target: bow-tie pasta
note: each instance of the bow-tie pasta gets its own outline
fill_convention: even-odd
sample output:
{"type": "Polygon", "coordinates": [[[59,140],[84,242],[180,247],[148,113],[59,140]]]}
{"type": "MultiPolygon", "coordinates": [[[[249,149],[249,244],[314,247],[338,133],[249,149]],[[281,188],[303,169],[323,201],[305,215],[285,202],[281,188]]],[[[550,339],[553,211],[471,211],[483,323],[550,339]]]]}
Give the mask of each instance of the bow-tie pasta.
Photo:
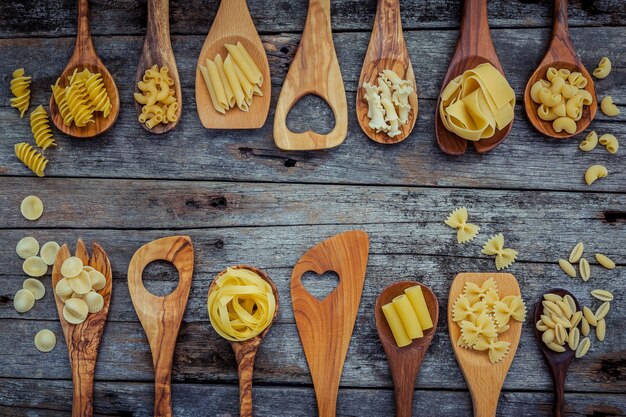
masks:
{"type": "Polygon", "coordinates": [[[461,207],[454,210],[444,221],[446,225],[457,229],[457,243],[465,243],[474,239],[477,235],[480,229],[481,228],[471,223],[467,223],[468,217],[468,211],[466,207],[461,207]]]}

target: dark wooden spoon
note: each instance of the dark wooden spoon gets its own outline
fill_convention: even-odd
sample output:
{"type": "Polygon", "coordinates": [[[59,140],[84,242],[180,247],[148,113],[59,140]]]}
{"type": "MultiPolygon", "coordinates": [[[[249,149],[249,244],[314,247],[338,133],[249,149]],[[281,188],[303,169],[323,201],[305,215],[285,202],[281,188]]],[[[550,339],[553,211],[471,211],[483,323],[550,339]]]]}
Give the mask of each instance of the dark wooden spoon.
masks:
{"type": "MultiPolygon", "coordinates": [[[[257,336],[242,342],[230,342],[232,348],[235,355],[238,368],[240,400],[240,417],[253,417],[252,394],[252,388],[254,361],[258,350],[264,338],[267,334],[271,326],[271,322],[266,329],[257,336]]],[[[274,320],[277,314],[279,301],[278,294],[275,284],[269,276],[263,271],[250,265],[237,265],[230,268],[233,269],[247,269],[257,274],[267,282],[272,289],[276,302],[276,307],[272,321],[274,320]]],[[[209,289],[209,295],[216,282],[228,270],[222,270],[212,283],[209,289]]]]}
{"type": "Polygon", "coordinates": [[[66,67],[60,76],[62,86],[66,86],[69,78],[76,68],[80,71],[86,68],[93,73],[100,73],[112,106],[110,114],[105,118],[100,111],[94,113],[94,123],[89,123],[83,127],[77,127],[73,122],[70,126],[66,126],[52,95],[50,101],[50,112],[53,123],[62,132],[70,136],[78,138],[90,138],[105,132],[112,127],[118,117],[120,104],[118,91],[113,78],[96,53],[92,40],[89,27],[88,0],[78,0],[78,31],[74,51],[66,67]]]}
{"type": "MultiPolygon", "coordinates": [[[[503,70],[494,47],[489,30],[487,12],[487,0],[465,0],[459,38],[447,72],[442,84],[442,92],[452,79],[460,75],[465,71],[484,63],[490,63],[504,75],[503,70]]],[[[444,153],[451,155],[461,155],[465,153],[468,141],[447,130],[441,120],[439,110],[440,98],[439,98],[436,111],[435,124],[437,142],[444,153]]],[[[490,151],[504,141],[513,126],[513,120],[504,129],[496,131],[492,137],[475,141],[471,141],[478,153],[484,153],[490,151]]]]}
{"type": "Polygon", "coordinates": [[[415,383],[421,364],[436,331],[438,319],[438,300],[430,288],[418,282],[410,281],[402,281],[390,285],[384,289],[377,299],[375,307],[375,319],[377,331],[388,360],[394,385],[396,412],[396,417],[411,417],[415,383]],[[397,296],[403,294],[406,289],[417,285],[421,287],[426,302],[433,322],[433,327],[424,331],[424,337],[414,340],[410,345],[399,348],[396,343],[390,328],[382,311],[382,307],[393,300],[397,296]]]}
{"type": "MultiPolygon", "coordinates": [[[[535,324],[540,320],[543,312],[543,308],[542,301],[544,300],[542,295],[535,308],[533,325],[535,329],[535,334],[540,346],[553,378],[555,389],[555,401],[553,411],[554,417],[561,417],[565,416],[564,409],[565,402],[564,395],[564,384],[567,371],[571,363],[575,356],[575,351],[567,348],[565,352],[559,353],[548,348],[542,340],[542,332],[536,328],[535,324]]],[[[559,288],[547,290],[545,294],[550,293],[556,294],[560,296],[570,295],[574,299],[577,309],[581,310],[577,300],[569,291],[559,288]]]]}
{"type": "Polygon", "coordinates": [[[597,101],[594,82],[591,76],[578,57],[574,49],[568,28],[568,5],[567,0],[554,0],[554,10],[552,35],[548,50],[527,84],[524,95],[524,104],[527,116],[535,128],[545,135],[559,139],[569,138],[578,134],[587,128],[597,113],[597,101]],[[546,79],[546,73],[549,67],[554,67],[558,69],[564,68],[573,71],[581,72],[588,82],[585,88],[593,98],[593,102],[588,106],[583,106],[583,115],[577,123],[577,130],[571,134],[565,131],[557,132],[553,129],[552,122],[542,120],[538,117],[537,110],[539,106],[530,98],[530,91],[534,83],[540,79],[546,79]]]}
{"type": "MultiPolygon", "coordinates": [[[[165,124],[161,123],[148,130],[144,123],[140,124],[151,133],[160,134],[167,132],[176,127],[180,120],[182,109],[182,96],[179,75],[170,40],[169,19],[169,0],[148,0],[148,16],[146,36],[137,69],[135,81],[135,90],[138,82],[142,80],[146,70],[155,64],[161,67],[167,67],[171,78],[174,82],[175,96],[178,103],[178,108],[176,112],[177,120],[165,124]]],[[[141,114],[143,105],[133,100],[138,114],[141,114]]]]}

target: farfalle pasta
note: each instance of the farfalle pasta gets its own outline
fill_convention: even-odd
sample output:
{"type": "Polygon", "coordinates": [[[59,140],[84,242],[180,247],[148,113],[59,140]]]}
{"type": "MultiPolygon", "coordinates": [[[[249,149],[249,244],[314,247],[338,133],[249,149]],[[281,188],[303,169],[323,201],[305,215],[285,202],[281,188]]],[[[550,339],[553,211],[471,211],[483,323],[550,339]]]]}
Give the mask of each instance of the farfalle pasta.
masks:
{"type": "Polygon", "coordinates": [[[488,255],[495,255],[495,259],[496,269],[499,270],[508,268],[511,264],[515,262],[518,252],[513,249],[504,247],[504,237],[502,233],[494,235],[483,245],[482,253],[488,255]]]}
{"type": "Polygon", "coordinates": [[[10,99],[10,104],[20,112],[20,117],[23,117],[29,106],[30,100],[30,86],[32,77],[26,76],[23,68],[19,68],[12,73],[13,78],[10,84],[11,91],[14,97],[10,99]]]}
{"type": "Polygon", "coordinates": [[[465,207],[461,207],[454,210],[444,221],[446,225],[457,229],[457,239],[458,243],[465,243],[474,239],[481,228],[471,223],[467,223],[468,217],[468,212],[465,207]]]}
{"type": "Polygon", "coordinates": [[[180,105],[175,93],[174,82],[173,78],[169,76],[169,69],[166,67],[159,68],[158,64],[153,66],[146,70],[142,80],[136,84],[140,92],[135,92],[134,97],[137,102],[143,105],[141,113],[138,118],[139,122],[150,129],[159,124],[167,124],[178,120],[178,110],[180,105]]]}
{"type": "Polygon", "coordinates": [[[410,113],[412,108],[409,102],[409,97],[414,91],[412,83],[408,80],[403,80],[392,70],[384,70],[379,73],[376,84],[364,83],[362,87],[365,92],[363,96],[364,100],[368,103],[368,109],[367,116],[370,120],[369,127],[377,132],[385,132],[390,138],[402,134],[401,127],[408,123],[410,113]]]}

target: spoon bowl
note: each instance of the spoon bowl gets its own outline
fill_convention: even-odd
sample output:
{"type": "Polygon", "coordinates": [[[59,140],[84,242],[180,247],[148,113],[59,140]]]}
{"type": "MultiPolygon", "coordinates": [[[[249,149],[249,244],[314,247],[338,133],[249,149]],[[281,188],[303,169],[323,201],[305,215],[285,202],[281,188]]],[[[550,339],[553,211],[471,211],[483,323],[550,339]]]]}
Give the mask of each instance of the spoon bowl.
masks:
{"type": "Polygon", "coordinates": [[[437,298],[430,288],[418,282],[412,281],[402,281],[387,286],[377,298],[374,312],[377,331],[388,360],[394,385],[396,412],[396,417],[412,417],[412,409],[415,381],[424,357],[431,343],[437,327],[439,310],[437,298]],[[410,345],[398,348],[390,328],[382,311],[383,306],[391,302],[397,296],[403,294],[406,289],[417,285],[421,287],[434,327],[424,331],[423,337],[414,340],[410,345]]]}
{"type": "MultiPolygon", "coordinates": [[[[250,339],[239,342],[229,341],[235,355],[238,368],[240,400],[240,417],[253,417],[252,394],[252,388],[254,361],[259,348],[264,338],[267,334],[278,312],[279,301],[278,292],[274,282],[264,271],[249,265],[237,265],[230,268],[233,269],[245,269],[253,272],[258,275],[270,285],[276,301],[276,308],[270,324],[258,335],[250,339]]],[[[208,293],[210,294],[218,279],[228,271],[226,269],[219,273],[210,286],[208,293]]]]}
{"type": "MultiPolygon", "coordinates": [[[[553,414],[556,417],[561,417],[565,416],[564,409],[565,404],[564,395],[564,384],[567,371],[571,363],[575,356],[575,351],[567,348],[565,352],[556,352],[548,348],[542,340],[542,332],[533,326],[541,350],[553,378],[555,389],[555,400],[553,414]]],[[[545,294],[550,293],[556,294],[562,297],[566,295],[570,295],[574,299],[577,309],[580,310],[580,305],[576,299],[569,291],[559,288],[547,290],[545,294]]],[[[534,324],[540,320],[543,313],[543,294],[536,305],[534,313],[534,324]]]]}
{"type": "Polygon", "coordinates": [[[98,56],[95,50],[90,33],[89,26],[88,0],[78,0],[78,32],[73,54],[64,70],[60,76],[60,86],[66,86],[69,78],[76,69],[80,70],[87,69],[93,73],[100,73],[112,107],[109,115],[105,118],[101,112],[94,112],[94,123],[89,123],[83,127],[79,127],[72,123],[69,127],[65,124],[53,96],[50,100],[50,115],[55,126],[62,132],[70,136],[78,138],[90,138],[105,132],[110,129],[117,119],[120,105],[119,94],[115,83],[111,75],[98,56]]]}
{"type": "Polygon", "coordinates": [[[530,78],[526,86],[524,94],[524,105],[528,119],[538,131],[547,136],[559,139],[565,139],[577,135],[586,129],[597,114],[597,100],[594,82],[590,74],[577,56],[569,33],[567,21],[567,0],[554,0],[554,7],[552,36],[548,50],[535,71],[530,78]],[[564,68],[573,71],[578,71],[588,80],[584,90],[589,92],[593,98],[593,102],[588,106],[583,106],[583,113],[581,118],[577,123],[577,127],[575,133],[569,133],[565,131],[556,132],[553,127],[552,122],[539,119],[537,112],[539,105],[532,100],[530,93],[532,87],[539,79],[546,79],[546,71],[551,67],[558,69],[564,68]]]}
{"type": "MultiPolygon", "coordinates": [[[[75,325],[66,321],[63,314],[64,303],[54,292],[54,296],[58,313],[68,350],[72,372],[73,390],[72,416],[93,416],[93,384],[97,355],[106,322],[110,304],[112,288],[112,271],[110,262],[106,253],[101,246],[94,242],[92,248],[92,257],[90,258],[83,241],[79,239],[76,246],[75,256],[81,259],[84,265],[90,266],[102,273],[106,279],[105,287],[97,292],[104,298],[104,305],[98,313],[89,314],[84,322],[75,325]]],[[[57,254],[52,273],[52,289],[56,288],[57,283],[62,279],[61,268],[64,261],[71,256],[68,246],[64,244],[57,254]]]]}
{"type": "Polygon", "coordinates": [[[271,80],[267,56],[251,17],[245,0],[222,0],[213,24],[204,43],[198,59],[198,65],[204,65],[207,59],[213,60],[218,53],[225,59],[228,53],[224,45],[242,43],[259,69],[263,77],[263,82],[260,88],[263,96],[255,96],[248,112],[244,112],[235,107],[222,114],[216,111],[213,105],[203,77],[198,67],[196,69],[195,91],[198,115],[204,127],[208,129],[256,129],[262,127],[267,119],[271,98],[271,80]]]}

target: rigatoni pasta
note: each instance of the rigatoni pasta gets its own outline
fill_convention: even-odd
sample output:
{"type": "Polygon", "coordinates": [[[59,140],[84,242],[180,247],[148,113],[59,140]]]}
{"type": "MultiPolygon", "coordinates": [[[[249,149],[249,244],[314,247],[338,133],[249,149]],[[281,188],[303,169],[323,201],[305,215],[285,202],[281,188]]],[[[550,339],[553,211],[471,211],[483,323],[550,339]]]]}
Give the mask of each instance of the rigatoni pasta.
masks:
{"type": "Polygon", "coordinates": [[[398,347],[403,347],[409,345],[413,339],[417,339],[424,336],[424,331],[433,327],[433,323],[420,285],[416,285],[405,289],[403,294],[398,295],[389,303],[382,306],[382,311],[393,335],[398,347]]]}
{"type": "Polygon", "coordinates": [[[141,81],[136,84],[139,91],[134,93],[134,97],[136,102],[143,105],[141,113],[138,117],[139,122],[149,129],[151,129],[161,123],[165,124],[178,121],[178,110],[180,105],[175,93],[174,81],[169,75],[169,69],[166,67],[160,67],[156,64],[145,71],[141,81]]]}

